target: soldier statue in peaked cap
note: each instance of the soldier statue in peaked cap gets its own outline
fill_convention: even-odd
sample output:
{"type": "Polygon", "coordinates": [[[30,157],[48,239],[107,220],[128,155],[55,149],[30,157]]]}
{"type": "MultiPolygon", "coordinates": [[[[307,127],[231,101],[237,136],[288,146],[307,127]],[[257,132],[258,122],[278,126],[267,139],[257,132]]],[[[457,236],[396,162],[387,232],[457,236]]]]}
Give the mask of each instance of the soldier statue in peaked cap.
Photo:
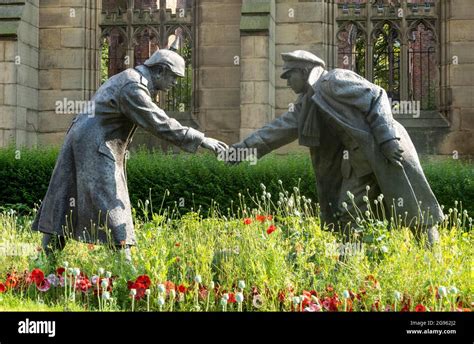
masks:
{"type": "Polygon", "coordinates": [[[416,150],[405,128],[393,118],[390,103],[385,90],[349,70],[343,69],[326,70],[324,61],[308,51],[298,50],[281,54],[284,62],[282,77],[298,96],[291,109],[250,135],[242,141],[233,145],[233,149],[256,148],[260,157],[279,147],[298,139],[299,144],[309,148],[316,177],[316,185],[323,223],[343,231],[347,239],[355,225],[355,206],[364,213],[367,208],[365,196],[384,205],[387,218],[396,221],[402,216],[403,223],[411,228],[418,237],[420,233],[426,232],[430,245],[438,241],[437,224],[443,220],[443,213],[423,173],[416,150]]]}
{"type": "Polygon", "coordinates": [[[93,107],[86,112],[77,115],[68,130],[53,172],[48,189],[34,221],[32,228],[43,233],[43,249],[48,254],[63,248],[68,237],[90,243],[105,243],[124,249],[127,260],[131,259],[129,247],[136,244],[125,170],[127,148],[138,126],[151,133],[176,145],[188,152],[196,152],[199,146],[217,153],[228,148],[225,143],[206,137],[203,133],[192,128],[184,126],[169,116],[152,101],[159,90],[166,90],[175,85],[178,77],[183,77],[185,72],[185,60],[173,50],[161,49],[154,53],[143,65],[128,69],[108,79],[97,91],[91,100],[93,107]]]}

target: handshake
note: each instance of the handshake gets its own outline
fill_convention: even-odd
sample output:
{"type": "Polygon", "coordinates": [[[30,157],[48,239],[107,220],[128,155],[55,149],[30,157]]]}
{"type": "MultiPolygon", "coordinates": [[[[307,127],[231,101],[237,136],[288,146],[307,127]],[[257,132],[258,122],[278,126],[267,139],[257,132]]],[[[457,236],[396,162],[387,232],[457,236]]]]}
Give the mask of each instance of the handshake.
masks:
{"type": "Polygon", "coordinates": [[[204,148],[212,151],[216,154],[218,161],[225,161],[227,164],[234,165],[238,164],[243,161],[249,161],[251,165],[255,165],[257,161],[258,157],[256,148],[248,148],[245,143],[241,142],[233,144],[229,147],[226,143],[215,139],[206,137],[200,145],[204,148]]]}

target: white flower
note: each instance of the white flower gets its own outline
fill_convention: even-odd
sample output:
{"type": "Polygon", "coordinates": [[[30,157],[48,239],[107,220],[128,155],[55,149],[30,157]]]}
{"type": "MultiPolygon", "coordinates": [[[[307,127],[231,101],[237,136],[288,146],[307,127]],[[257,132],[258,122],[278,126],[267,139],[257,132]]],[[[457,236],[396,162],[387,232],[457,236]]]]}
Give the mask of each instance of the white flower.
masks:
{"type": "Polygon", "coordinates": [[[150,289],[146,289],[145,291],[145,295],[148,296],[150,296],[151,292],[151,290],[150,289]]]}
{"type": "Polygon", "coordinates": [[[76,276],[79,276],[80,274],[80,269],[79,268],[75,268],[73,273],[75,277],[76,276]]]}
{"type": "Polygon", "coordinates": [[[164,285],[162,284],[160,284],[157,286],[159,293],[164,293],[166,289],[164,285]]]}
{"type": "Polygon", "coordinates": [[[112,274],[110,271],[107,271],[106,274],[106,278],[111,278],[112,274]]]}
{"type": "Polygon", "coordinates": [[[365,203],[369,203],[369,200],[367,196],[363,196],[363,200],[365,203]]]}
{"type": "Polygon", "coordinates": [[[229,296],[226,292],[225,294],[223,294],[222,298],[226,300],[227,302],[229,300],[229,296]]]}
{"type": "Polygon", "coordinates": [[[244,280],[240,280],[238,283],[238,287],[241,289],[245,289],[246,285],[244,280]]]}
{"type": "Polygon", "coordinates": [[[160,296],[158,299],[158,304],[159,306],[163,306],[165,303],[165,302],[164,298],[160,296]]]}
{"type": "Polygon", "coordinates": [[[244,300],[244,298],[243,293],[240,292],[236,294],[236,300],[238,303],[242,303],[244,300]]]}
{"type": "Polygon", "coordinates": [[[102,298],[106,300],[109,300],[110,298],[110,293],[106,291],[102,293],[102,298]]]}
{"type": "Polygon", "coordinates": [[[344,290],[343,292],[343,296],[345,299],[349,299],[350,298],[350,294],[348,290],[344,290]]]}
{"type": "Polygon", "coordinates": [[[136,296],[137,292],[136,289],[132,289],[131,288],[130,293],[132,296],[136,296]]]}
{"type": "Polygon", "coordinates": [[[68,268],[69,264],[67,261],[65,261],[63,262],[64,268],[68,268]]]}
{"type": "Polygon", "coordinates": [[[262,183],[260,185],[263,191],[264,190],[265,192],[266,188],[265,185],[262,183]]]}
{"type": "Polygon", "coordinates": [[[349,191],[347,191],[347,195],[349,198],[349,199],[353,200],[354,199],[354,195],[349,191]]]}
{"type": "Polygon", "coordinates": [[[450,286],[449,293],[452,294],[456,294],[458,293],[458,289],[454,286],[452,286],[451,288],[450,286]]]}
{"type": "Polygon", "coordinates": [[[209,288],[212,289],[216,288],[215,287],[215,284],[212,280],[209,284],[209,288]]]}
{"type": "Polygon", "coordinates": [[[370,217],[370,213],[367,209],[367,211],[365,211],[365,215],[366,217],[370,217]]]}
{"type": "Polygon", "coordinates": [[[300,303],[300,298],[296,296],[294,297],[293,298],[293,303],[296,305],[300,303]]]}
{"type": "Polygon", "coordinates": [[[195,282],[199,284],[203,283],[202,282],[202,279],[200,275],[196,275],[195,278],[195,282]]]}
{"type": "Polygon", "coordinates": [[[368,185],[366,185],[366,191],[369,191],[370,190],[370,186],[368,185]]]}
{"type": "Polygon", "coordinates": [[[279,179],[278,182],[278,184],[282,185],[282,180],[279,179]]]}
{"type": "Polygon", "coordinates": [[[381,246],[381,250],[383,253],[387,253],[389,251],[387,247],[385,246],[381,246]]]}
{"type": "Polygon", "coordinates": [[[222,296],[220,303],[221,301],[221,305],[223,305],[223,306],[227,304],[227,299],[226,299],[223,297],[222,296]]]}
{"type": "Polygon", "coordinates": [[[446,287],[442,286],[441,285],[438,289],[438,294],[439,292],[440,297],[445,297],[447,296],[447,292],[446,287]]]}
{"type": "Polygon", "coordinates": [[[394,291],[394,297],[397,301],[401,301],[402,297],[402,294],[398,291],[394,291]]]}
{"type": "Polygon", "coordinates": [[[108,283],[109,284],[107,279],[103,279],[101,282],[101,287],[105,289],[106,288],[108,287],[108,283]]]}
{"type": "Polygon", "coordinates": [[[346,202],[342,202],[342,205],[345,210],[346,208],[347,210],[348,206],[346,202]]]}
{"type": "Polygon", "coordinates": [[[98,273],[99,275],[103,275],[105,272],[106,271],[102,268],[99,268],[98,273]]]}

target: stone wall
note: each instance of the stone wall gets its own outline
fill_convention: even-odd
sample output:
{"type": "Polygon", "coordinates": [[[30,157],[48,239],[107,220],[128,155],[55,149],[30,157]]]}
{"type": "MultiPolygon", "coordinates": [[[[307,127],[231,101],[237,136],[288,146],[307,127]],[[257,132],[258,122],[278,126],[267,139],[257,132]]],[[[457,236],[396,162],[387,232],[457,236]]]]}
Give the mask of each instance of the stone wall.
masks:
{"type": "Polygon", "coordinates": [[[197,64],[199,69],[198,84],[198,109],[197,118],[201,129],[205,131],[206,135],[220,139],[230,143],[238,141],[241,123],[240,116],[240,58],[241,54],[240,33],[239,29],[240,21],[241,0],[200,0],[198,8],[198,23],[197,30],[198,36],[197,64]]]}
{"type": "Polygon", "coordinates": [[[40,31],[39,80],[39,103],[38,144],[45,145],[55,145],[62,142],[65,133],[75,115],[74,113],[56,113],[56,102],[65,100],[70,101],[85,101],[90,99],[97,86],[98,76],[97,70],[98,66],[97,6],[101,1],[59,0],[42,0],[39,12],[40,31]]]}
{"type": "MultiPolygon", "coordinates": [[[[199,126],[207,135],[232,143],[244,138],[252,131],[285,112],[296,97],[280,77],[282,66],[281,53],[299,49],[306,49],[319,55],[326,61],[329,69],[335,68],[337,55],[335,44],[335,0],[200,0],[197,7],[196,46],[195,55],[197,70],[194,116],[199,126]]],[[[60,114],[55,111],[56,102],[64,99],[81,101],[89,100],[99,84],[99,26],[101,1],[89,0],[1,0],[0,5],[0,147],[12,143],[31,146],[38,145],[61,144],[74,114],[60,114]]],[[[473,48],[474,8],[469,0],[440,1],[438,27],[441,46],[439,52],[441,86],[439,111],[444,117],[412,119],[400,119],[409,129],[410,134],[420,152],[449,154],[474,154],[474,57],[473,48]]],[[[295,142],[278,151],[284,153],[301,148],[295,142]]],[[[124,7],[127,0],[120,0],[124,7]]]]}
{"type": "Polygon", "coordinates": [[[441,34],[446,36],[446,43],[447,53],[443,60],[442,71],[445,75],[447,83],[446,87],[449,106],[447,111],[451,125],[449,133],[440,139],[439,153],[456,156],[469,154],[474,156],[474,8],[471,0],[450,0],[443,5],[446,12],[446,21],[441,34]]]}
{"type": "Polygon", "coordinates": [[[32,146],[36,144],[38,122],[37,118],[38,98],[38,0],[31,0],[27,1],[3,1],[0,8],[3,24],[12,24],[10,32],[2,25],[0,44],[0,147],[14,144],[18,147],[25,146],[32,146]]]}

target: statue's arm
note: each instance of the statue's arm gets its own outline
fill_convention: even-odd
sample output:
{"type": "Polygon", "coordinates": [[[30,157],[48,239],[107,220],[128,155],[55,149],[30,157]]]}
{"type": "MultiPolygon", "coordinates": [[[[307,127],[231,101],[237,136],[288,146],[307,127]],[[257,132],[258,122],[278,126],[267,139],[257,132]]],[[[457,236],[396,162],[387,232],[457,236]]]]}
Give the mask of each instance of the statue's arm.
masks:
{"type": "Polygon", "coordinates": [[[248,148],[257,148],[257,155],[259,158],[272,151],[273,150],[292,142],[298,138],[298,122],[296,116],[296,112],[287,112],[254,132],[237,145],[240,146],[244,146],[248,148]]]}
{"type": "Polygon", "coordinates": [[[152,100],[149,91],[144,85],[137,83],[129,83],[121,89],[119,100],[120,111],[129,119],[137,125],[143,128],[151,133],[176,145],[189,152],[195,152],[204,140],[205,136],[201,132],[189,127],[183,126],[176,120],[167,116],[165,112],[156,105],[152,100]]]}

